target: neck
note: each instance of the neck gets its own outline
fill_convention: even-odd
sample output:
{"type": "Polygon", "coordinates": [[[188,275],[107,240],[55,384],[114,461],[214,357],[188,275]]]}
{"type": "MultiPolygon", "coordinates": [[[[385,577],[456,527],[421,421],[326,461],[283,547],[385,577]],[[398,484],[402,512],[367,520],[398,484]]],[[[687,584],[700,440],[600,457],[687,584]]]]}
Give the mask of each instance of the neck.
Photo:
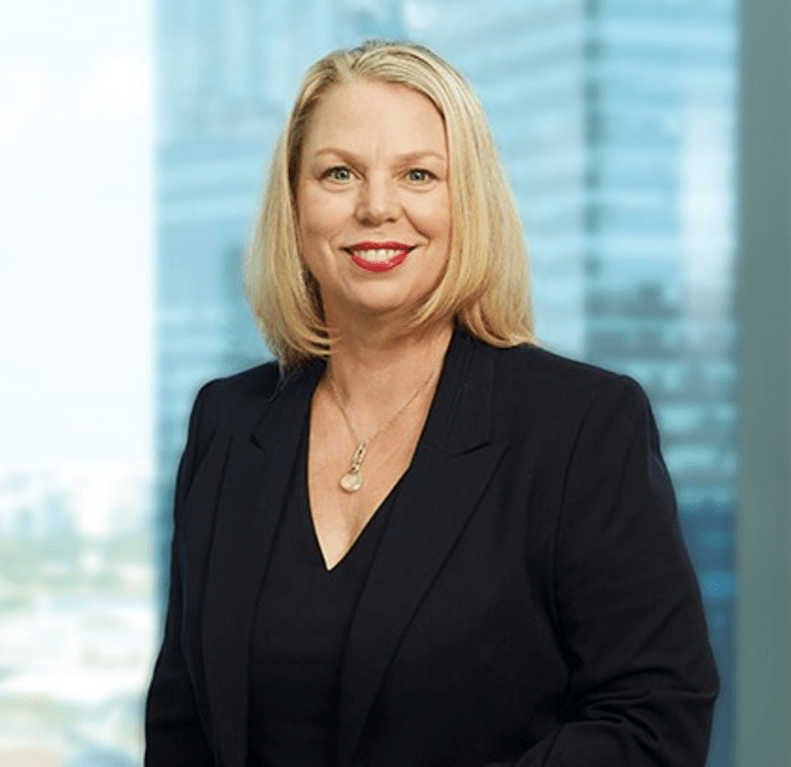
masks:
{"type": "Polygon", "coordinates": [[[393,412],[393,408],[405,402],[430,378],[425,388],[429,393],[433,391],[452,333],[452,324],[448,322],[416,334],[390,334],[344,335],[333,347],[333,353],[328,363],[326,375],[331,377],[340,398],[348,406],[353,408],[361,435],[369,433],[381,424],[383,413],[393,412]]]}

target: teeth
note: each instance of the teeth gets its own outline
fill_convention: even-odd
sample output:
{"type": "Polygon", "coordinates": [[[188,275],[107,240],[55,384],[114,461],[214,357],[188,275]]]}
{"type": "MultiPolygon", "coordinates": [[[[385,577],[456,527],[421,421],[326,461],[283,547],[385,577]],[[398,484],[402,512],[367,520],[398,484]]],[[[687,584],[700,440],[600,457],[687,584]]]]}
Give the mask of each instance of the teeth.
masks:
{"type": "Polygon", "coordinates": [[[376,262],[383,262],[388,260],[403,252],[402,250],[384,249],[373,249],[369,250],[357,250],[356,253],[366,260],[376,262]]]}

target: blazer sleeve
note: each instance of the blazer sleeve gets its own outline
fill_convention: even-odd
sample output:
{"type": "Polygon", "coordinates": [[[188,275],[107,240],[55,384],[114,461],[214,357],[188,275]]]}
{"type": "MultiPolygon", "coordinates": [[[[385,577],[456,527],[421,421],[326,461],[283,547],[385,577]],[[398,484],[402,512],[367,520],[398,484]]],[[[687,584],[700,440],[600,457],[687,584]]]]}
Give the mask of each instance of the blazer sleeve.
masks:
{"type": "Polygon", "coordinates": [[[203,387],[196,400],[190,419],[187,442],[179,467],[176,483],[174,510],[174,530],[171,548],[169,592],[163,642],[154,669],[145,707],[145,767],[209,767],[214,764],[209,743],[202,726],[192,682],[182,649],[181,638],[183,603],[177,542],[184,504],[200,456],[203,452],[200,435],[204,396],[207,387],[203,387]]]}
{"type": "Polygon", "coordinates": [[[569,705],[564,724],[536,744],[515,763],[517,767],[703,767],[706,761],[713,706],[719,684],[709,645],[698,585],[681,537],[672,485],[660,453],[657,429],[645,393],[631,378],[616,377],[594,400],[582,422],[567,469],[562,510],[556,536],[554,580],[559,631],[571,673],[569,705]]]}

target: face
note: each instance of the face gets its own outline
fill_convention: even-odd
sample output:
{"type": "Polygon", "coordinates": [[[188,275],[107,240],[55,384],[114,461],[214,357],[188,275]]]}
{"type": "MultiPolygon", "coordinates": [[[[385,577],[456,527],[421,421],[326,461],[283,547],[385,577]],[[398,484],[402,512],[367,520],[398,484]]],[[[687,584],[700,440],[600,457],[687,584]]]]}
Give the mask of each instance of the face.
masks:
{"type": "Polygon", "coordinates": [[[338,327],[351,320],[396,322],[428,296],[438,283],[446,268],[451,237],[451,222],[448,177],[448,150],[443,119],[429,99],[405,86],[359,81],[331,89],[317,106],[309,122],[303,147],[296,192],[299,234],[304,261],[318,283],[328,324],[338,327]]]}

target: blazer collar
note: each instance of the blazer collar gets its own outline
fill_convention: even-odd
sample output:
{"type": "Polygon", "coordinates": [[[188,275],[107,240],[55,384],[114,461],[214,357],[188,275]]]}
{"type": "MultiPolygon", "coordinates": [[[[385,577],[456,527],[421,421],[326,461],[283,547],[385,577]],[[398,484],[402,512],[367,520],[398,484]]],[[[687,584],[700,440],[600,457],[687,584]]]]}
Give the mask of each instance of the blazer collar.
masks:
{"type": "Polygon", "coordinates": [[[288,441],[295,431],[299,437],[299,429],[294,427],[302,425],[303,419],[307,417],[312,396],[325,367],[325,361],[316,359],[294,369],[281,371],[280,378],[274,391],[268,400],[266,408],[252,430],[252,442],[261,449],[278,448],[284,441],[288,441]]]}
{"type": "Polygon", "coordinates": [[[472,338],[462,330],[457,329],[452,336],[435,396],[420,443],[429,443],[450,455],[458,455],[486,443],[490,438],[492,413],[493,375],[496,350],[472,338]]]}

